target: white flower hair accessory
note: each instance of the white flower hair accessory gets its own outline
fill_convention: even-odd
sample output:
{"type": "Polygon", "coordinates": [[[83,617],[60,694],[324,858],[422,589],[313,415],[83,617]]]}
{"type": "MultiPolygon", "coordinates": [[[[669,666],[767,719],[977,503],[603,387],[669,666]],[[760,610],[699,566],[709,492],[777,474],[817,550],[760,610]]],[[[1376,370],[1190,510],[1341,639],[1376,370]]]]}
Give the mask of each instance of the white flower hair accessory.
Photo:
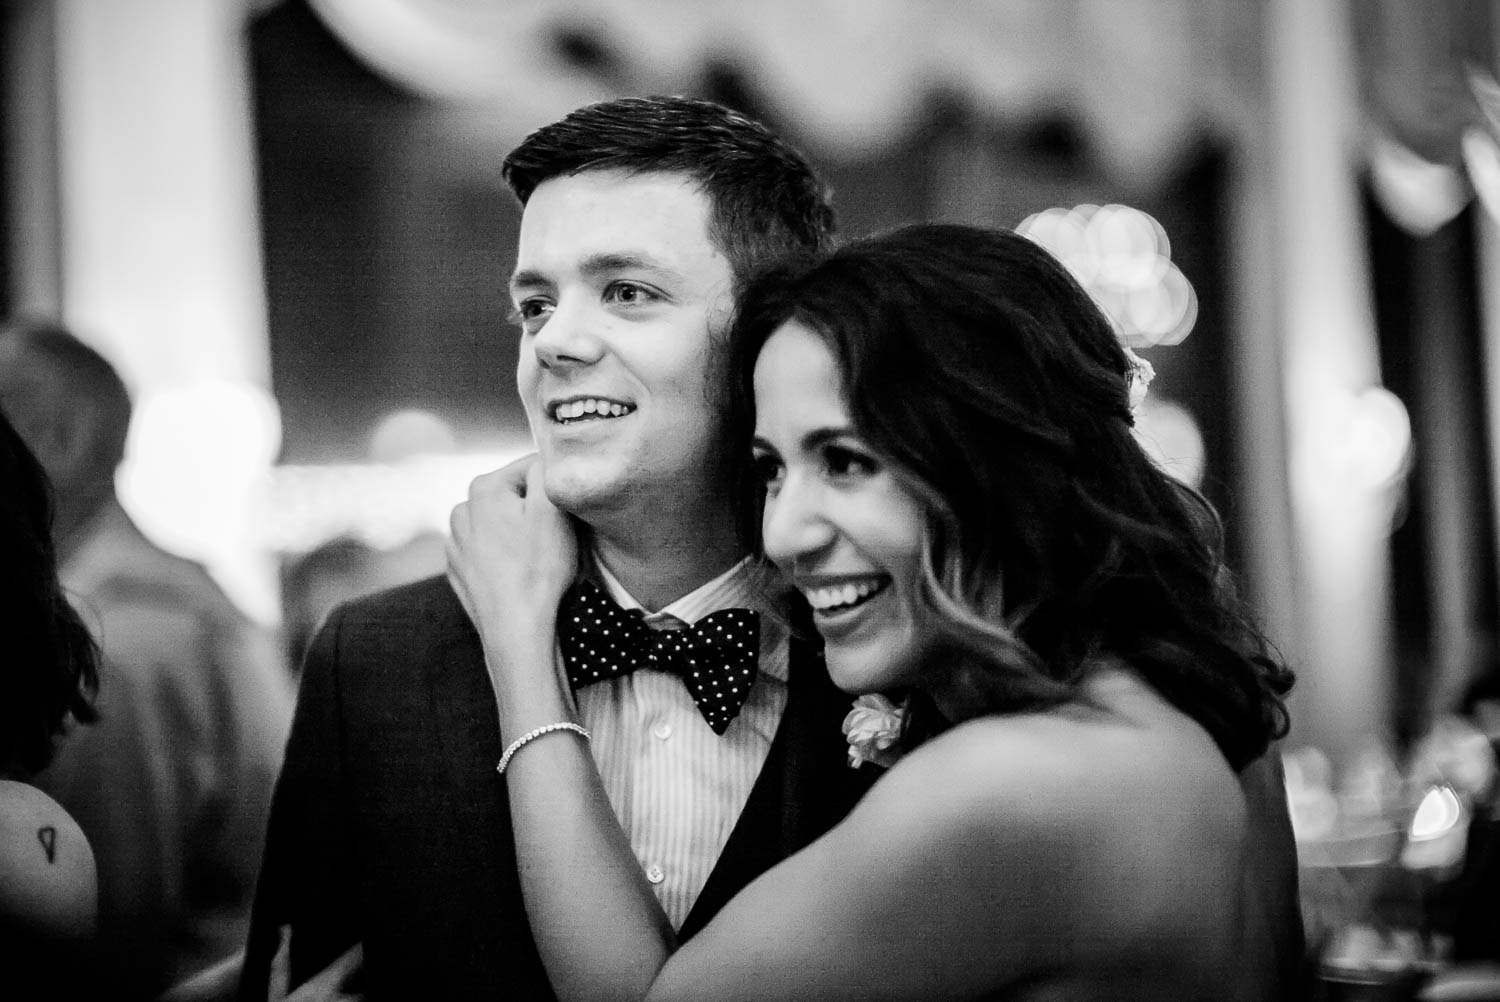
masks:
{"type": "Polygon", "coordinates": [[[1151,363],[1138,355],[1129,347],[1121,343],[1129,366],[1128,406],[1133,419],[1137,414],[1145,399],[1150,384],[1155,377],[1155,370],[1151,363]]]}
{"type": "Polygon", "coordinates": [[[842,729],[848,741],[849,766],[856,769],[866,762],[887,768],[895,764],[902,754],[898,744],[905,715],[905,707],[899,707],[888,698],[878,694],[867,694],[858,697],[843,722],[842,729]]]}

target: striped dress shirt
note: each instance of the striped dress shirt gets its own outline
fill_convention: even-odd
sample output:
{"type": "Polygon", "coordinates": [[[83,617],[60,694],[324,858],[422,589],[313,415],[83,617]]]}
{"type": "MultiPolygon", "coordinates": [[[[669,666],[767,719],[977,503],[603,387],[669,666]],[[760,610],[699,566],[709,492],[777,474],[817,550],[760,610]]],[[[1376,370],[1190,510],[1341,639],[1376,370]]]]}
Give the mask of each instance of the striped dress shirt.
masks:
{"type": "MultiPolygon", "coordinates": [[[[681,680],[669,672],[648,668],[576,690],[580,720],[592,733],[591,750],[610,801],[643,870],[673,926],[680,929],[712,871],[744,807],[766,759],[787,702],[788,640],[786,628],[766,611],[765,604],[751,584],[753,568],[750,558],[644,619],[653,629],[682,629],[718,609],[747,606],[762,611],[758,677],[742,710],[721,737],[710,729],[681,680]]],[[[613,600],[626,610],[643,608],[597,560],[598,578],[613,600]]]]}

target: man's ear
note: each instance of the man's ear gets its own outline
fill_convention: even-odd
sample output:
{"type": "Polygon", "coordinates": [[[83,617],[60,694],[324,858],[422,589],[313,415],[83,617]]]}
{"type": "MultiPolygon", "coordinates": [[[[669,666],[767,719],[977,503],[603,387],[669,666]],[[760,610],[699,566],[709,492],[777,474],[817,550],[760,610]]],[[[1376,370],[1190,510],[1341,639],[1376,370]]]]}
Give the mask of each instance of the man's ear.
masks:
{"type": "Polygon", "coordinates": [[[56,490],[61,494],[87,476],[91,449],[92,408],[65,399],[60,395],[51,395],[50,399],[36,393],[10,411],[15,427],[40,462],[56,490]]]}
{"type": "MultiPolygon", "coordinates": [[[[64,452],[63,435],[57,427],[59,416],[55,413],[59,408],[54,385],[34,373],[28,373],[15,366],[0,383],[0,405],[16,432],[35,456],[55,485],[58,478],[57,470],[64,452]]],[[[0,362],[13,363],[12,359],[4,358],[0,362]]]]}
{"type": "Polygon", "coordinates": [[[50,447],[57,471],[53,476],[60,489],[62,484],[74,484],[96,477],[98,472],[92,468],[98,463],[95,446],[97,409],[87,404],[69,403],[59,400],[55,406],[48,408],[50,447]]]}

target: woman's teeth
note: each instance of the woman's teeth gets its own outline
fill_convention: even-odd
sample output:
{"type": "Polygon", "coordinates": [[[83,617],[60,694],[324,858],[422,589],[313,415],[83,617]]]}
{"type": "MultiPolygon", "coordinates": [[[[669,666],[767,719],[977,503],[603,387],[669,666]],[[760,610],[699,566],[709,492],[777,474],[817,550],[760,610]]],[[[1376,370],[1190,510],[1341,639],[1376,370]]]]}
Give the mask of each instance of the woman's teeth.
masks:
{"type": "Polygon", "coordinates": [[[883,589],[888,582],[888,578],[812,588],[805,590],[805,596],[815,611],[829,611],[851,607],[860,604],[883,589]]]}
{"type": "Polygon", "coordinates": [[[630,412],[631,408],[625,405],[597,398],[589,398],[561,403],[555,408],[554,417],[561,422],[577,420],[586,416],[605,417],[618,417],[630,412]]]}

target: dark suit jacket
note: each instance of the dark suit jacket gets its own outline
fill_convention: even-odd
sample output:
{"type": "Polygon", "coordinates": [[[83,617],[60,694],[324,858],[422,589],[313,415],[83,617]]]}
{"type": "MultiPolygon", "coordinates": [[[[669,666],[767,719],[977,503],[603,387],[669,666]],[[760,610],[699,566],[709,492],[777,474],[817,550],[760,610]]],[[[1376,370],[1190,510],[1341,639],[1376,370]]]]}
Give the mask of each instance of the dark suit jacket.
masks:
{"type": "MultiPolygon", "coordinates": [[[[372,998],[549,999],[553,997],[530,934],[520,891],[504,784],[494,769],[504,744],[478,637],[444,578],[434,578],[347,605],[330,617],[309,651],[285,763],[275,794],[240,994],[241,999],[264,999],[280,926],[291,925],[292,979],[299,984],[358,941],[365,944],[364,988],[372,998]]],[[[831,685],[816,644],[793,638],[786,712],[750,799],[681,935],[688,938],[749,880],[822,834],[844,816],[874,778],[869,769],[849,770],[840,723],[852,700],[831,685]]]]}

